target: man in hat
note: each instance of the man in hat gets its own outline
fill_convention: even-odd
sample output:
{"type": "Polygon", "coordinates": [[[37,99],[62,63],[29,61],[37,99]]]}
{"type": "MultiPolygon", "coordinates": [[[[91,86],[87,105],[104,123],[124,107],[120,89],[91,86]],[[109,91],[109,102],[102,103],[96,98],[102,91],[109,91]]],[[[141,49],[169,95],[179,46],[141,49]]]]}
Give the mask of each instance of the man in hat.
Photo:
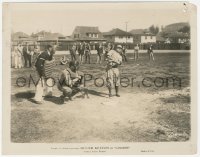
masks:
{"type": "Polygon", "coordinates": [[[38,55],[35,65],[37,73],[38,73],[39,79],[38,83],[36,87],[35,97],[32,99],[36,102],[35,103],[41,104],[43,99],[43,96],[52,96],[52,81],[53,81],[51,77],[52,71],[52,69],[54,65],[54,60],[53,55],[55,54],[55,50],[54,46],[50,45],[47,45],[47,49],[45,51],[38,55]]]}
{"type": "Polygon", "coordinates": [[[154,58],[153,47],[151,44],[147,51],[149,55],[149,60],[151,60],[151,58],[154,62],[154,58]]]}
{"type": "Polygon", "coordinates": [[[60,74],[59,80],[57,85],[58,89],[62,92],[62,95],[60,97],[62,101],[63,104],[67,96],[70,99],[68,100],[72,100],[72,96],[73,96],[79,92],[81,92],[83,97],[84,95],[84,98],[86,94],[88,98],[88,95],[87,88],[84,87],[84,74],[82,72],[78,71],[79,67],[79,62],[77,61],[70,61],[69,63],[69,67],[62,71],[61,76],[60,74]]]}
{"type": "Polygon", "coordinates": [[[119,71],[118,66],[121,65],[122,61],[122,56],[119,54],[121,54],[123,50],[122,51],[122,47],[121,45],[117,45],[116,52],[114,49],[113,51],[113,46],[112,44],[108,44],[108,49],[107,60],[106,58],[107,62],[107,68],[106,66],[107,77],[107,85],[109,92],[109,97],[110,97],[114,96],[112,94],[112,90],[114,87],[116,94],[117,95],[115,96],[120,97],[119,92],[120,79],[119,75],[119,71]]]}

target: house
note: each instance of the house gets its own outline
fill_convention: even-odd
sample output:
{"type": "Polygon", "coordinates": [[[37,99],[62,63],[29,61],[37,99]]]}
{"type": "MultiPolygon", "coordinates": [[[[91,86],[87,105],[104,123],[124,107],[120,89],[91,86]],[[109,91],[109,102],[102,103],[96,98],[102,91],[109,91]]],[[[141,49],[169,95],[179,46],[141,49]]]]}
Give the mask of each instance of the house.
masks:
{"type": "Polygon", "coordinates": [[[65,50],[69,50],[73,45],[74,44],[75,40],[69,36],[65,36],[63,37],[58,37],[58,39],[57,50],[61,51],[65,50]]]}
{"type": "Polygon", "coordinates": [[[132,34],[133,38],[135,44],[139,44],[142,43],[140,44],[151,43],[156,43],[156,35],[153,34],[148,31],[149,30],[143,29],[134,29],[129,32],[132,34]]]}
{"type": "Polygon", "coordinates": [[[54,45],[58,46],[56,48],[56,50],[61,51],[65,50],[65,51],[70,49],[73,45],[75,41],[75,40],[70,37],[64,36],[57,37],[55,36],[46,36],[46,37],[40,40],[38,40],[39,46],[40,44],[40,48],[41,50],[45,50],[45,49],[48,44],[54,45]]]}
{"type": "Polygon", "coordinates": [[[109,42],[125,44],[123,43],[132,44],[133,44],[133,37],[131,33],[124,31],[118,28],[114,28],[116,29],[112,29],[111,31],[103,33],[103,35],[107,40],[109,42]]]}
{"type": "Polygon", "coordinates": [[[170,34],[166,35],[166,37],[168,41],[168,43],[181,43],[179,44],[189,43],[190,41],[190,35],[187,33],[178,32],[174,32],[172,33],[168,33],[170,34]]]}
{"type": "Polygon", "coordinates": [[[89,42],[101,42],[106,41],[105,37],[104,39],[102,33],[100,32],[98,27],[82,26],[76,26],[71,36],[74,40],[84,42],[82,41],[89,42]]]}
{"type": "Polygon", "coordinates": [[[20,43],[20,44],[25,45],[27,43],[35,45],[34,44],[38,41],[36,39],[30,36],[23,32],[15,32],[17,33],[12,33],[11,36],[12,45],[15,46],[20,43]]]}

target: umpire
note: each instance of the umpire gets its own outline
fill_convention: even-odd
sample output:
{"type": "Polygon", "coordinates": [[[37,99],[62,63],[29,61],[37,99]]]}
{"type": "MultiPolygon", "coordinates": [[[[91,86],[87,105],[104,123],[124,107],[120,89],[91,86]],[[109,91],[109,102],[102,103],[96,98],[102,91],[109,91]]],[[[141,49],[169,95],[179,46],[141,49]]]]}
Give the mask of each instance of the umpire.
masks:
{"type": "Polygon", "coordinates": [[[41,104],[43,97],[43,93],[44,95],[45,96],[52,96],[52,86],[51,88],[49,84],[51,84],[52,80],[47,78],[51,77],[50,76],[52,72],[53,64],[54,63],[53,56],[55,54],[55,50],[54,46],[50,45],[47,45],[47,47],[45,51],[38,55],[35,65],[37,73],[38,73],[39,77],[40,78],[36,87],[36,90],[34,99],[33,99],[36,103],[41,104]],[[45,89],[45,94],[44,92],[45,89]]]}

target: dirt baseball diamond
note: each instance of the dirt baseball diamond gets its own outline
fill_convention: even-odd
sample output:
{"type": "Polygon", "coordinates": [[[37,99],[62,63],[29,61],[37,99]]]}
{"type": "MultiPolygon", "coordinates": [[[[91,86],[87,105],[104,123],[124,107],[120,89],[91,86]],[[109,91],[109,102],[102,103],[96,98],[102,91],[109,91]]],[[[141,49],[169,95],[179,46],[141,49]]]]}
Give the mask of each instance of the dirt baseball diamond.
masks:
{"type": "MultiPolygon", "coordinates": [[[[29,100],[34,96],[34,84],[28,87],[28,83],[23,87],[16,86],[16,79],[23,76],[28,80],[31,73],[36,79],[36,72],[32,69],[12,69],[12,92],[11,99],[12,103],[11,118],[11,138],[12,142],[23,143],[46,143],[95,142],[145,142],[168,141],[186,141],[190,139],[190,66],[190,54],[171,54],[155,54],[156,62],[149,62],[146,54],[141,54],[139,61],[135,62],[131,59],[131,53],[129,57],[129,62],[122,65],[120,69],[122,77],[134,78],[134,86],[120,87],[120,98],[114,97],[108,99],[108,92],[105,86],[101,87],[94,86],[93,81],[88,81],[86,85],[89,90],[89,98],[82,98],[80,94],[76,95],[71,102],[66,100],[65,104],[61,104],[59,96],[62,94],[54,87],[53,98],[45,98],[44,103],[40,105],[35,104],[29,100]],[[164,84],[162,87],[156,87],[154,81],[151,82],[151,86],[147,87],[141,84],[143,78],[149,78],[166,78],[171,76],[175,76],[181,78],[181,87],[164,84]]],[[[105,73],[105,65],[100,65],[94,64],[96,56],[92,55],[93,64],[82,64],[80,70],[95,77],[102,77],[105,73]]],[[[54,70],[54,76],[57,77],[59,73],[66,66],[57,65],[54,70]]],[[[59,60],[59,56],[56,56],[56,60],[59,60]]]]}

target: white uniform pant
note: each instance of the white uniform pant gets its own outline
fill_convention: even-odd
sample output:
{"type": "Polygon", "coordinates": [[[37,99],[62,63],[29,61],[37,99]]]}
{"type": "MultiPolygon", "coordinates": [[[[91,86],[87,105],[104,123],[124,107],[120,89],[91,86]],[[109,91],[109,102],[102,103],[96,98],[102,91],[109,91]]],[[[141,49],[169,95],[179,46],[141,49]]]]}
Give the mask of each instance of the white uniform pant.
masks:
{"type": "Polygon", "coordinates": [[[18,54],[15,54],[14,56],[14,60],[15,68],[22,68],[22,55],[18,54]]]}
{"type": "Polygon", "coordinates": [[[52,96],[53,86],[52,88],[53,84],[53,79],[50,78],[46,80],[47,79],[41,78],[40,79],[38,82],[37,87],[36,85],[36,90],[34,100],[38,101],[42,101],[43,100],[43,96],[52,96]]]}

